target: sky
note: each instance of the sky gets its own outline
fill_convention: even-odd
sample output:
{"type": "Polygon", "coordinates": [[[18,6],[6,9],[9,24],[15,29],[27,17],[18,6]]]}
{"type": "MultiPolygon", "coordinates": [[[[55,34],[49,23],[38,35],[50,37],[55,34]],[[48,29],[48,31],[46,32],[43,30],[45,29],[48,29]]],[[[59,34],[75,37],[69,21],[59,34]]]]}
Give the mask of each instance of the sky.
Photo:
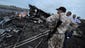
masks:
{"type": "Polygon", "coordinates": [[[85,19],[84,13],[85,11],[85,7],[84,3],[85,5],[85,0],[0,0],[0,4],[9,5],[13,5],[19,7],[25,8],[29,8],[28,5],[29,4],[31,4],[39,8],[40,9],[41,9],[46,12],[49,13],[56,13],[56,10],[54,9],[61,7],[59,6],[63,6],[67,8],[67,11],[71,11],[73,14],[77,14],[77,16],[79,16],[84,19],[85,19]]]}

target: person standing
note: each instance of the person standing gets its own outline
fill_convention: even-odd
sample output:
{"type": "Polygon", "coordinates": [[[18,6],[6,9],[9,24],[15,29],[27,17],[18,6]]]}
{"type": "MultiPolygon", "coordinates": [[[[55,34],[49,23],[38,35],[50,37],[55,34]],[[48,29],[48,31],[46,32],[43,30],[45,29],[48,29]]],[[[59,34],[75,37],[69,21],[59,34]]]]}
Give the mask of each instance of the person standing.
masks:
{"type": "MultiPolygon", "coordinates": [[[[71,26],[67,27],[69,28],[68,32],[67,30],[65,34],[65,39],[67,39],[71,38],[72,34],[71,30],[72,30],[71,26]]],[[[67,18],[71,20],[71,24],[72,22],[72,20],[71,13],[72,15],[71,11],[68,11],[66,14],[67,18]]]]}
{"type": "Polygon", "coordinates": [[[65,33],[66,32],[68,24],[70,24],[71,21],[67,18],[65,14],[66,10],[66,8],[64,7],[60,7],[56,10],[58,11],[57,14],[51,16],[46,19],[46,20],[48,24],[50,29],[51,28],[53,30],[57,24],[58,26],[56,29],[57,30],[48,41],[48,48],[63,48],[63,44],[65,36],[64,32],[65,33]],[[59,19],[62,23],[59,25],[58,25],[59,21],[58,23],[59,19]]]}
{"type": "Polygon", "coordinates": [[[73,21],[71,22],[76,24],[76,19],[77,21],[76,16],[76,14],[73,14],[73,16],[71,20],[73,21]]]}
{"type": "MultiPolygon", "coordinates": [[[[66,48],[67,47],[66,44],[67,46],[67,41],[70,37],[71,39],[72,34],[71,29],[72,31],[72,28],[69,23],[68,28],[68,29],[65,33],[65,37],[63,46],[65,46],[62,48],[66,48]]],[[[72,19],[71,15],[72,15],[71,11],[68,11],[66,14],[67,18],[70,19],[71,22],[73,21],[71,19],[72,19]]]]}

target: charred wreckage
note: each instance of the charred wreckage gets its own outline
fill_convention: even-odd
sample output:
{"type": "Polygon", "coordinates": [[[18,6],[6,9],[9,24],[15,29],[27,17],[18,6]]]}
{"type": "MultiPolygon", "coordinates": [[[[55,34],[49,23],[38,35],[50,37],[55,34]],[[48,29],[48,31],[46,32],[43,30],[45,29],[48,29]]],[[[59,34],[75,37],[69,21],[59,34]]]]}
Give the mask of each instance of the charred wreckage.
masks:
{"type": "MultiPolygon", "coordinates": [[[[43,11],[32,5],[29,5],[30,9],[29,10],[29,14],[30,16],[25,15],[25,16],[18,15],[6,16],[0,18],[0,48],[18,48],[18,47],[22,48],[20,47],[28,43],[38,39],[38,38],[41,38],[41,37],[46,35],[49,31],[49,30],[46,25],[45,20],[46,18],[50,16],[50,14],[46,13],[43,11]]],[[[41,41],[36,43],[38,44],[34,46],[31,47],[34,48],[38,48],[38,46],[42,40],[40,39],[39,40],[41,41]]],[[[30,46],[27,47],[30,48],[30,46]]]]}

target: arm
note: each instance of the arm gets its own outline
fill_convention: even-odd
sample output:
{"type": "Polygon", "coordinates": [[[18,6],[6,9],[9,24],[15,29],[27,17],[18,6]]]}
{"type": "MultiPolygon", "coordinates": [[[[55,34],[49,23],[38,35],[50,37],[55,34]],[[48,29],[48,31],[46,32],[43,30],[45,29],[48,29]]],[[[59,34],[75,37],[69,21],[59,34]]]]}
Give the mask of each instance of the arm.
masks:
{"type": "Polygon", "coordinates": [[[57,17],[54,15],[51,16],[46,19],[46,23],[47,22],[49,28],[52,28],[50,29],[54,28],[57,22],[57,17]]]}

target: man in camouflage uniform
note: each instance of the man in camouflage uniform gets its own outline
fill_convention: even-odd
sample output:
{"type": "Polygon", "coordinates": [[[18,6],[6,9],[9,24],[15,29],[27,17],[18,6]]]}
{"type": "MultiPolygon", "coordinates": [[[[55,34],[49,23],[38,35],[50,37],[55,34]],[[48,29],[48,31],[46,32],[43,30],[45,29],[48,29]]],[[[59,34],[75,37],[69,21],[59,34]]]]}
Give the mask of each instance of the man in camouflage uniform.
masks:
{"type": "Polygon", "coordinates": [[[57,14],[51,16],[46,19],[48,20],[46,20],[49,25],[49,28],[54,29],[54,28],[60,18],[61,22],[62,21],[61,25],[58,25],[60,26],[56,28],[57,32],[56,30],[56,34],[55,32],[52,37],[48,40],[48,48],[63,48],[63,44],[65,36],[65,34],[64,34],[66,31],[71,21],[67,18],[65,14],[66,10],[66,8],[65,7],[61,7],[56,10],[58,11],[57,14]]]}

